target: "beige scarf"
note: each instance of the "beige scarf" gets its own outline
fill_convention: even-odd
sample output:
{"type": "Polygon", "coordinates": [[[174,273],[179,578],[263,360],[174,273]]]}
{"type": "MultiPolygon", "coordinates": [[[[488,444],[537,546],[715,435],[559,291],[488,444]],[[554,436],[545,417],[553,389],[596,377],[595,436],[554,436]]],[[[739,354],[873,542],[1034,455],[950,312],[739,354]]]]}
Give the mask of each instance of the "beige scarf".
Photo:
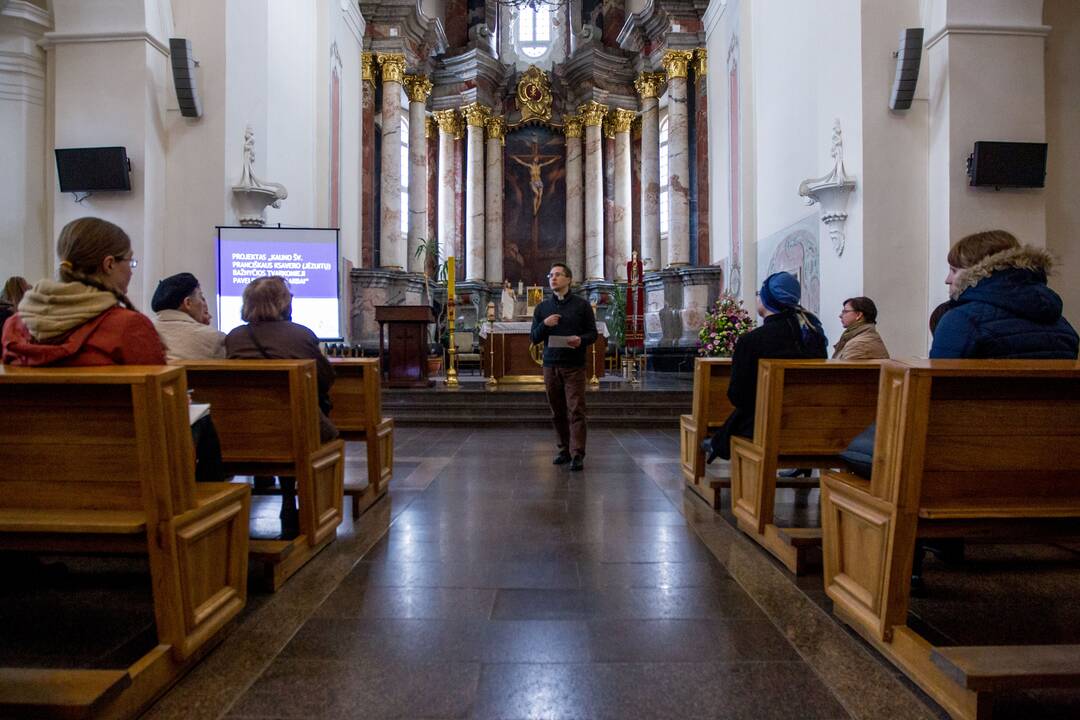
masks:
{"type": "Polygon", "coordinates": [[[115,295],[78,282],[60,282],[42,279],[25,294],[18,307],[18,314],[35,341],[45,341],[57,337],[105,312],[119,302],[115,295]]]}
{"type": "Polygon", "coordinates": [[[839,353],[850,340],[874,327],[874,324],[864,321],[862,321],[845,329],[837,343],[834,346],[834,357],[839,353]]]}

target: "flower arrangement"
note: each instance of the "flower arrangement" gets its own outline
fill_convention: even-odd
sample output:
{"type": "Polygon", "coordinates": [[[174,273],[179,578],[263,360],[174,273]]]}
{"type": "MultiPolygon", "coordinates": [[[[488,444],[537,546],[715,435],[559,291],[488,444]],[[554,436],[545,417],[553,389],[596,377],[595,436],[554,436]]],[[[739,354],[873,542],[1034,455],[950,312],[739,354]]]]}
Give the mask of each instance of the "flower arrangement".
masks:
{"type": "Polygon", "coordinates": [[[738,338],[752,330],[755,324],[737,296],[725,293],[716,302],[712,311],[706,314],[704,324],[699,333],[699,355],[706,357],[731,357],[738,338]]]}

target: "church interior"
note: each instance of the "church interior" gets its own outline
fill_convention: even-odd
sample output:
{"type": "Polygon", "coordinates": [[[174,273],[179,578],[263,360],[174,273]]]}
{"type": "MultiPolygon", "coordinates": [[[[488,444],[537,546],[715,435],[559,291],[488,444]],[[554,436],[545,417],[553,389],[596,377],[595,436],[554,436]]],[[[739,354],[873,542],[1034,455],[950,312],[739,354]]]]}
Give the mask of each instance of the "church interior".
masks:
{"type": "Polygon", "coordinates": [[[56,239],[78,218],[104,218],[130,237],[125,304],[151,318],[165,277],[193,273],[211,327],[231,336],[248,318],[247,281],[283,275],[293,320],[311,328],[334,378],[328,406],[312,360],[189,358],[161,366],[20,368],[8,358],[9,319],[0,370],[0,718],[282,719],[289,718],[1077,718],[1080,712],[1080,366],[1071,356],[936,354],[934,309],[957,308],[955,245],[973,234],[999,229],[1048,263],[1041,276],[1068,327],[1080,314],[1080,132],[1080,2],[1052,0],[0,0],[0,279],[24,277],[27,288],[66,272],[56,239]],[[779,354],[755,360],[750,426],[712,463],[709,443],[738,414],[731,346],[768,315],[778,272],[795,283],[794,308],[814,320],[833,360],[779,354]],[[596,329],[584,346],[583,472],[553,424],[551,348],[542,308],[578,298],[596,329]],[[869,299],[885,353],[872,360],[842,359],[854,301],[869,299]],[[211,418],[229,483],[196,478],[197,420],[211,418]],[[872,456],[860,473],[847,454],[869,427],[872,456]],[[722,350],[713,323],[740,328],[722,350]],[[284,498],[292,492],[300,515],[286,525],[284,498]]]}

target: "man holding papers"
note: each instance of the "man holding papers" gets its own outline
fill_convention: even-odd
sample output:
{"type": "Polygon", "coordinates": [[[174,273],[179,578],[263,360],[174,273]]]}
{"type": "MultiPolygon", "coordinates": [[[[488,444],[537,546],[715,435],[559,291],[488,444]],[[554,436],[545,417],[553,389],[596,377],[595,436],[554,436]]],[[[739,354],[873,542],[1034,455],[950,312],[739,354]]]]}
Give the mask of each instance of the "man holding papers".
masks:
{"type": "Polygon", "coordinates": [[[543,364],[545,387],[557,436],[559,452],[552,463],[558,465],[569,463],[571,472],[583,470],[586,441],[586,408],[585,404],[586,372],[585,366],[586,358],[585,348],[597,340],[597,330],[593,310],[587,301],[570,293],[571,270],[561,262],[552,265],[547,276],[553,296],[539,304],[534,310],[531,334],[532,343],[544,343],[543,364]]]}

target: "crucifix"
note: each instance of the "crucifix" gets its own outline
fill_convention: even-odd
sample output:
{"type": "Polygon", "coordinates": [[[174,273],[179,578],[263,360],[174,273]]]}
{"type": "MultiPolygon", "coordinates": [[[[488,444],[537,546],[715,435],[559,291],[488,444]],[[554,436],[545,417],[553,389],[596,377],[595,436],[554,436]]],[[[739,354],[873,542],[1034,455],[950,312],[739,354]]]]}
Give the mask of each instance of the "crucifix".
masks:
{"type": "Polygon", "coordinates": [[[533,214],[531,246],[534,259],[539,251],[539,238],[538,215],[543,198],[545,189],[541,173],[542,168],[555,162],[560,159],[562,155],[543,155],[539,154],[538,142],[534,139],[531,158],[529,155],[519,156],[513,155],[509,156],[512,160],[528,169],[530,180],[529,185],[533,195],[533,214]]]}

